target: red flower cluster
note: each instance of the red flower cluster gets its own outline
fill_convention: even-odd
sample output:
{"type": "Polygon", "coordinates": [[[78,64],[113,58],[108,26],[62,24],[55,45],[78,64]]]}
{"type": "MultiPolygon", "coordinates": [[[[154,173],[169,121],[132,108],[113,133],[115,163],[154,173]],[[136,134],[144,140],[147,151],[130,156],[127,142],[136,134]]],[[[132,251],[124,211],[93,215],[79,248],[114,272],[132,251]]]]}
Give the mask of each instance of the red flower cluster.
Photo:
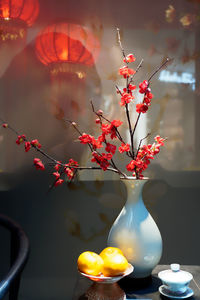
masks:
{"type": "Polygon", "coordinates": [[[69,164],[66,164],[64,168],[64,172],[70,180],[71,179],[74,177],[74,170],[76,169],[72,168],[68,168],[70,167],[74,167],[72,166],[77,167],[79,166],[78,162],[73,160],[74,159],[70,159],[68,163],[69,164]]]}
{"type": "Polygon", "coordinates": [[[80,136],[79,135],[79,139],[82,144],[90,144],[94,147],[92,148],[95,149],[102,148],[103,147],[101,141],[97,139],[97,140],[92,136],[88,134],[84,133],[80,136]]]}
{"type": "Polygon", "coordinates": [[[129,83],[128,88],[129,91],[135,90],[136,89],[136,85],[131,85],[133,84],[129,83]]]}
{"type": "Polygon", "coordinates": [[[98,152],[93,152],[92,155],[93,156],[91,160],[92,162],[96,162],[99,166],[100,164],[101,170],[102,168],[105,172],[106,171],[110,164],[108,161],[108,160],[112,159],[112,154],[108,153],[108,154],[103,153],[101,154],[96,153],[98,152]]]}
{"type": "Polygon", "coordinates": [[[106,150],[108,152],[113,154],[114,155],[116,151],[116,146],[112,144],[108,143],[106,143],[105,151],[106,150]]]}
{"type": "MultiPolygon", "coordinates": [[[[123,49],[121,47],[124,57],[123,61],[126,65],[119,69],[119,74],[125,78],[126,86],[121,90],[117,87],[117,92],[121,97],[120,106],[123,106],[126,113],[130,136],[129,138],[131,144],[125,142],[118,129],[123,123],[119,120],[109,121],[104,115],[102,110],[95,111],[92,103],[92,107],[97,119],[94,121],[98,124],[101,131],[99,136],[96,138],[88,133],[82,133],[78,138],[81,144],[88,144],[92,154],[91,161],[98,165],[97,169],[101,169],[105,171],[109,168],[111,170],[125,177],[127,176],[117,168],[117,164],[112,160],[113,156],[116,152],[117,148],[120,153],[124,153],[132,160],[126,165],[126,169],[134,175],[137,179],[143,177],[142,173],[148,166],[155,155],[159,153],[160,147],[164,145],[164,139],[159,136],[155,136],[155,143],[151,144],[135,147],[134,142],[134,134],[140,115],[138,115],[133,127],[132,118],[130,114],[128,104],[133,102],[134,98],[133,92],[136,88],[136,85],[133,85],[134,77],[133,75],[139,70],[142,61],[137,68],[136,71],[129,67],[129,63],[135,62],[135,58],[133,54],[129,54],[125,57],[123,49]],[[109,141],[117,138],[121,145],[118,147],[109,141]],[[104,149],[101,154],[100,149],[104,147],[104,149]]],[[[78,169],[84,169],[84,167],[80,167],[78,163],[71,158],[67,164],[55,160],[40,150],[41,145],[37,139],[30,141],[29,142],[24,134],[22,135],[18,135],[16,142],[19,145],[25,141],[25,151],[28,152],[33,147],[52,161],[54,166],[54,171],[52,174],[55,178],[54,186],[59,186],[64,182],[63,175],[70,180],[74,178],[78,169]]],[[[141,103],[136,104],[136,112],[140,114],[148,111],[153,96],[149,85],[152,78],[157,72],[156,70],[150,78],[149,81],[145,80],[139,84],[139,91],[143,96],[141,103]]],[[[45,168],[43,163],[39,158],[35,158],[33,162],[37,170],[44,170],[45,168]]],[[[73,127],[80,133],[75,122],[70,122],[73,127]]],[[[8,124],[4,123],[1,125],[5,128],[8,127],[16,133],[8,124]]],[[[141,145],[141,139],[139,145],[141,145]]]]}
{"type": "Polygon", "coordinates": [[[148,87],[149,84],[147,80],[144,80],[143,82],[139,84],[139,92],[143,94],[147,92],[146,91],[148,87]]]}
{"type": "Polygon", "coordinates": [[[104,123],[103,123],[101,127],[102,133],[102,134],[105,138],[105,135],[109,135],[110,133],[110,138],[112,139],[117,138],[116,131],[117,127],[121,126],[124,123],[119,120],[113,120],[110,124],[104,123]]]}
{"type": "Polygon", "coordinates": [[[54,184],[55,187],[60,185],[65,181],[63,179],[60,179],[56,180],[56,182],[54,184]]]}
{"type": "Polygon", "coordinates": [[[119,150],[120,153],[126,152],[130,151],[130,144],[126,144],[122,143],[118,150],[119,150]]]}
{"type": "Polygon", "coordinates": [[[121,94],[121,99],[120,106],[125,106],[125,104],[127,104],[131,102],[134,98],[135,97],[130,94],[131,93],[124,92],[121,94]]]}
{"type": "Polygon", "coordinates": [[[56,162],[58,163],[54,165],[54,169],[57,171],[59,171],[61,164],[60,166],[61,162],[59,161],[56,162]]]}
{"type": "Polygon", "coordinates": [[[18,137],[16,141],[16,144],[20,145],[21,144],[24,142],[25,142],[25,152],[28,152],[31,148],[32,147],[41,148],[41,145],[37,139],[35,139],[30,142],[26,140],[26,137],[23,133],[22,135],[18,135],[18,137]]]}
{"type": "Polygon", "coordinates": [[[28,152],[31,148],[31,143],[28,141],[26,141],[25,144],[25,152],[28,152]]]}
{"type": "Polygon", "coordinates": [[[128,78],[130,76],[135,74],[135,71],[133,69],[126,67],[128,66],[124,66],[119,69],[119,74],[123,76],[124,78],[128,78]]]}
{"type": "Polygon", "coordinates": [[[164,139],[159,136],[157,136],[153,139],[155,139],[156,143],[151,144],[142,146],[139,150],[137,156],[135,160],[131,160],[131,161],[126,167],[128,171],[133,172],[133,176],[135,176],[137,171],[138,175],[139,173],[139,178],[143,178],[142,172],[147,168],[150,163],[150,159],[154,159],[154,156],[159,153],[160,149],[160,147],[164,145],[164,143],[163,143],[165,139],[164,139]]]}
{"type": "MultiPolygon", "coordinates": [[[[102,123],[100,119],[99,118],[100,122],[95,122],[101,124],[101,128],[102,134],[96,139],[92,136],[88,134],[84,133],[80,136],[79,137],[79,141],[83,144],[90,144],[94,150],[98,149],[96,148],[101,148],[103,147],[102,143],[105,143],[105,151],[109,153],[106,154],[104,153],[100,153],[93,151],[92,156],[92,162],[96,162],[104,171],[107,170],[107,169],[110,164],[108,161],[112,158],[112,155],[114,155],[116,151],[116,146],[106,141],[106,136],[108,136],[112,139],[117,138],[117,128],[123,124],[124,123],[119,120],[114,120],[109,123],[102,123]]],[[[68,173],[68,176],[70,176],[70,173],[68,173]]],[[[100,116],[103,114],[99,114],[100,116]]]]}
{"type": "Polygon", "coordinates": [[[136,104],[136,112],[141,113],[146,113],[148,109],[148,106],[146,104],[142,103],[138,104],[136,104]]]}
{"type": "Polygon", "coordinates": [[[31,141],[31,145],[35,147],[41,148],[41,145],[37,139],[35,139],[31,141]]]}
{"type": "MultiPolygon", "coordinates": [[[[74,169],[73,166],[78,168],[78,162],[72,159],[70,159],[68,163],[64,165],[63,172],[67,175],[68,179],[72,179],[74,176],[75,167],[74,169]]],[[[65,181],[59,177],[61,177],[61,174],[59,172],[60,167],[62,166],[60,161],[57,161],[57,164],[55,164],[54,169],[57,171],[52,173],[52,175],[54,175],[56,179],[54,186],[58,186],[62,184],[65,181]]]]}
{"type": "Polygon", "coordinates": [[[16,141],[16,144],[20,145],[22,143],[26,140],[26,137],[23,133],[22,135],[18,135],[18,137],[16,141]]]}
{"type": "Polygon", "coordinates": [[[139,92],[143,94],[144,94],[144,98],[142,103],[136,104],[136,112],[141,113],[146,113],[148,109],[151,104],[151,99],[153,98],[153,94],[151,93],[151,89],[149,88],[149,84],[147,80],[144,80],[143,82],[139,84],[139,92]]]}

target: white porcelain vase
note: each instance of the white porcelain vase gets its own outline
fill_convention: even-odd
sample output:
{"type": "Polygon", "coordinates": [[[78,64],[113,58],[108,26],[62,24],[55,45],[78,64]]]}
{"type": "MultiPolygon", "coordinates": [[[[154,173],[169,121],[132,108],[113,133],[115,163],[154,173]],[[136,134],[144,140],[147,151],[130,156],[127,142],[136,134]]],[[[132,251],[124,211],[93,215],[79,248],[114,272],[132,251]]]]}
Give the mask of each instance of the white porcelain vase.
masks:
{"type": "Polygon", "coordinates": [[[154,268],[158,263],[162,254],[162,239],[158,228],[155,222],[146,208],[143,201],[142,194],[143,187],[148,179],[137,180],[128,178],[130,179],[122,179],[126,186],[127,190],[127,200],[125,205],[113,225],[109,233],[107,245],[110,246],[117,247],[121,249],[128,260],[134,267],[134,272],[130,276],[134,278],[144,278],[149,276],[154,268]]]}

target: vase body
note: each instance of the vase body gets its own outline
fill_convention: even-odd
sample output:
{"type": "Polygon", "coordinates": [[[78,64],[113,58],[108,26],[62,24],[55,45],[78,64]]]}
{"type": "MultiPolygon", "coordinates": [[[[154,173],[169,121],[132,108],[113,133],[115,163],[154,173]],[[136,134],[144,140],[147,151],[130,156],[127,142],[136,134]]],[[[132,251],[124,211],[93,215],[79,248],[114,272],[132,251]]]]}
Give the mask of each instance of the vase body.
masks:
{"type": "Polygon", "coordinates": [[[158,264],[162,254],[162,239],[158,228],[155,222],[146,208],[143,201],[142,194],[143,187],[147,180],[147,179],[138,180],[130,179],[122,179],[127,188],[127,200],[125,205],[113,225],[109,233],[108,240],[108,246],[118,247],[122,250],[127,259],[134,267],[134,271],[130,276],[134,278],[144,278],[150,275],[155,266],[158,264]]]}

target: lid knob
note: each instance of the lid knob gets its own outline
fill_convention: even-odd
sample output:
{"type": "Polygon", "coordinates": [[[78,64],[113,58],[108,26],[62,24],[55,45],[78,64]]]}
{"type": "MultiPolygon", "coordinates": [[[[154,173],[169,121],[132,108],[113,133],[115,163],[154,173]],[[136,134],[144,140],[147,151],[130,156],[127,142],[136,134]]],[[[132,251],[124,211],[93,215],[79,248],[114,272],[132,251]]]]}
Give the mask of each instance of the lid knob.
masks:
{"type": "Polygon", "coordinates": [[[172,271],[174,272],[178,272],[180,269],[180,264],[171,264],[170,266],[172,271]]]}

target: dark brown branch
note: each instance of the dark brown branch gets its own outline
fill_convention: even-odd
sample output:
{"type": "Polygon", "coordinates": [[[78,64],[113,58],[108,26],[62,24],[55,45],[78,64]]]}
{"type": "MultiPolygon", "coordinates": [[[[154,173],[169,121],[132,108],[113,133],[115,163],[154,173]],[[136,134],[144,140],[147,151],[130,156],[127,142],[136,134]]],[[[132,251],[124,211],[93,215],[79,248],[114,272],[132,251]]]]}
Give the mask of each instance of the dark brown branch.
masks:
{"type": "MultiPolygon", "coordinates": [[[[101,118],[105,120],[106,121],[111,124],[112,122],[102,115],[100,115],[95,111],[94,106],[91,100],[92,109],[95,114],[101,119],[101,118]]],[[[117,128],[118,127],[115,127],[116,133],[119,140],[123,143],[125,143],[120,133],[117,128]]]]}
{"type": "MultiPolygon", "coordinates": [[[[46,153],[41,149],[34,145],[31,145],[31,147],[35,149],[35,150],[39,152],[47,158],[57,164],[57,160],[52,157],[46,153]]],[[[11,130],[13,132],[18,136],[22,135],[21,134],[8,124],[7,123],[3,121],[4,120],[0,118],[0,119],[2,122],[7,124],[8,126],[7,128],[11,130]]],[[[26,142],[29,141],[25,138],[22,139],[26,142]]]]}
{"type": "MultiPolygon", "coordinates": [[[[77,132],[81,135],[82,135],[82,133],[78,128],[76,123],[68,119],[62,119],[65,121],[71,124],[77,132]]],[[[91,151],[92,153],[94,151],[93,146],[92,148],[91,144],[87,143],[89,144],[87,144],[91,151]]]]}
{"type": "Polygon", "coordinates": [[[134,128],[132,132],[132,136],[131,137],[133,141],[134,134],[139,120],[141,113],[139,113],[135,124],[134,128]]]}
{"type": "Polygon", "coordinates": [[[133,79],[136,74],[142,66],[142,64],[144,60],[145,59],[142,59],[137,67],[135,71],[135,75],[134,73],[130,78],[129,84],[133,82],[133,79]]]}
{"type": "Polygon", "coordinates": [[[131,142],[131,146],[132,158],[134,158],[134,151],[133,138],[132,131],[132,127],[130,119],[129,111],[127,102],[125,106],[126,110],[126,112],[129,128],[131,142]]]}
{"type": "Polygon", "coordinates": [[[138,152],[139,152],[142,141],[146,139],[150,134],[149,132],[145,137],[140,140],[137,151],[136,156],[137,159],[138,152]]]}

